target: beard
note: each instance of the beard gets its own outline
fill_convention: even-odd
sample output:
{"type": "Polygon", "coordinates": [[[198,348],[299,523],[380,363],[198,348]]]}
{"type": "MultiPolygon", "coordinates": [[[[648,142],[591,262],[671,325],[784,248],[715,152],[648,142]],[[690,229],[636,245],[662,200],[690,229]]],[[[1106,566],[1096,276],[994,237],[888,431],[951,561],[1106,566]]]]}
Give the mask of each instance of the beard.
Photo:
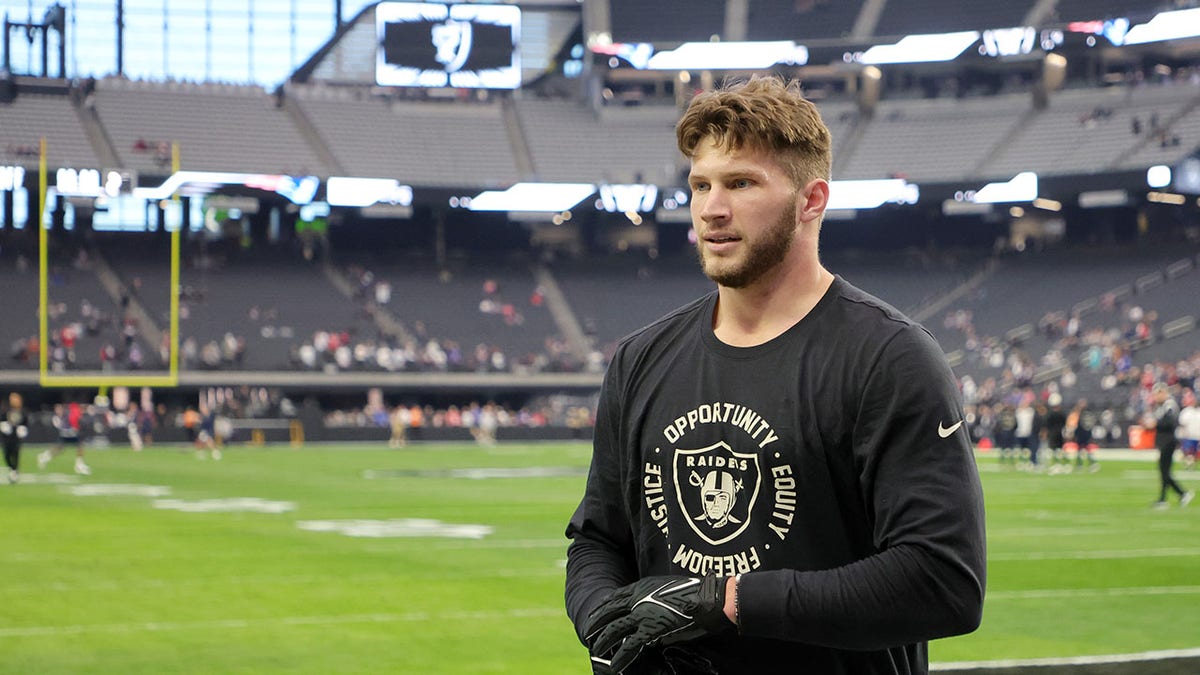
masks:
{"type": "Polygon", "coordinates": [[[783,262],[791,247],[796,233],[795,214],[783,211],[773,223],[761,233],[761,238],[752,241],[743,239],[746,249],[744,258],[739,261],[706,256],[703,239],[698,239],[696,246],[703,272],[713,281],[721,286],[738,289],[748,287],[783,262]]]}

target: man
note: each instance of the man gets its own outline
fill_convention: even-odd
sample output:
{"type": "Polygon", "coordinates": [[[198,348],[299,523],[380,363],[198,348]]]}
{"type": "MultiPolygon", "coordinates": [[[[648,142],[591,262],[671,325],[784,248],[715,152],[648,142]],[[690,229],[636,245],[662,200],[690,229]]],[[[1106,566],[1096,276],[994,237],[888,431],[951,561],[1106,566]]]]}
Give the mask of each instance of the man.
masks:
{"type": "Polygon", "coordinates": [[[1096,413],[1089,407],[1089,403],[1086,398],[1082,398],[1077,401],[1072,413],[1068,417],[1068,428],[1071,429],[1073,439],[1077,447],[1076,451],[1075,470],[1083,470],[1085,458],[1090,472],[1095,472],[1099,470],[1099,464],[1095,457],[1096,445],[1093,441],[1093,432],[1098,420],[1096,413]]]}
{"type": "Polygon", "coordinates": [[[997,417],[996,426],[996,446],[999,452],[999,460],[1001,464],[1010,463],[1015,467],[1018,463],[1017,440],[1017,430],[1018,422],[1014,405],[1010,403],[1003,403],[1000,407],[997,417]]]}
{"type": "Polygon", "coordinates": [[[1023,393],[1014,414],[1016,421],[1015,435],[1018,453],[1027,452],[1030,469],[1034,471],[1040,470],[1038,452],[1040,445],[1040,421],[1038,412],[1034,406],[1034,394],[1028,391],[1023,393]]]}
{"type": "Polygon", "coordinates": [[[979,624],[985,583],[985,550],[982,494],[954,378],[932,336],[895,310],[830,273],[818,261],[818,235],[829,196],[830,136],[815,107],[801,96],[797,84],[762,78],[696,96],[676,128],[680,149],[691,161],[692,214],[701,266],[718,289],[621,341],[611,363],[598,405],[593,458],[584,498],[567,526],[566,606],[596,672],[629,674],[924,673],[928,670],[927,640],[972,631],[979,624]]]}
{"type": "Polygon", "coordinates": [[[1181,449],[1184,456],[1185,467],[1190,470],[1195,468],[1197,452],[1200,447],[1200,404],[1195,393],[1190,389],[1184,390],[1183,403],[1184,407],[1180,412],[1178,422],[1178,435],[1181,449]]]}
{"type": "Polygon", "coordinates": [[[1067,415],[1062,406],[1062,397],[1057,391],[1049,395],[1049,408],[1046,414],[1044,431],[1046,437],[1047,447],[1050,452],[1052,465],[1051,472],[1058,473],[1065,469],[1069,470],[1064,449],[1065,439],[1064,430],[1067,424],[1067,415]]]}
{"type": "Polygon", "coordinates": [[[1168,491],[1172,490],[1178,495],[1181,506],[1186,506],[1193,500],[1194,492],[1184,490],[1172,475],[1174,455],[1178,446],[1176,434],[1180,407],[1170,393],[1168,385],[1160,381],[1153,386],[1151,392],[1151,401],[1154,409],[1148,413],[1147,426],[1152,426],[1155,431],[1155,444],[1159,452],[1160,491],[1158,500],[1153,503],[1153,508],[1161,510],[1168,508],[1168,491]]]}
{"type": "Polygon", "coordinates": [[[52,423],[57,431],[57,441],[52,448],[42,451],[38,456],[38,462],[39,470],[44,470],[52,459],[62,453],[67,444],[74,445],[76,457],[73,471],[80,475],[90,475],[91,471],[84,459],[85,452],[81,433],[84,425],[84,409],[78,402],[71,402],[64,407],[62,404],[55,405],[52,423]]]}
{"type": "Polygon", "coordinates": [[[8,483],[16,483],[20,480],[19,467],[19,461],[21,445],[28,434],[28,418],[24,411],[22,398],[19,393],[13,392],[9,394],[7,408],[0,416],[0,437],[3,443],[5,462],[9,469],[8,476],[8,483]]]}
{"type": "Polygon", "coordinates": [[[204,451],[208,450],[212,460],[221,460],[222,452],[219,446],[220,437],[217,431],[217,418],[216,411],[210,406],[202,406],[201,415],[196,438],[194,445],[197,459],[206,459],[204,451]]]}

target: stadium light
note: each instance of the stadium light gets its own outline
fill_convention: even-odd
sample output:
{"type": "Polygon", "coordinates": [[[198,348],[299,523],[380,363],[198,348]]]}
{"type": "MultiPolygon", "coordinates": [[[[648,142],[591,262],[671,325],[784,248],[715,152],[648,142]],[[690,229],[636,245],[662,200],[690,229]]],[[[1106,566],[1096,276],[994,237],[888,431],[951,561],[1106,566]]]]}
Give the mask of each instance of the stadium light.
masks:
{"type": "Polygon", "coordinates": [[[1147,200],[1153,203],[1167,204],[1172,205],[1181,206],[1185,204],[1187,200],[1185,196],[1181,194],[1164,192],[1149,192],[1147,195],[1147,200]]]}
{"type": "Polygon", "coordinates": [[[866,50],[858,60],[862,63],[876,65],[884,64],[941,62],[954,60],[973,44],[980,39],[980,33],[976,31],[964,31],[941,34],[927,34],[906,36],[895,44],[877,45],[866,50]]]}
{"type": "Polygon", "coordinates": [[[1118,206],[1126,206],[1130,201],[1130,195],[1126,190],[1118,189],[1106,190],[1080,192],[1078,198],[1078,203],[1081,208],[1106,208],[1118,206]]]}
{"type": "Polygon", "coordinates": [[[559,212],[571,209],[596,191],[595,185],[588,183],[529,183],[517,183],[505,191],[485,191],[470,199],[468,208],[473,211],[559,212]]]}
{"type": "Polygon", "coordinates": [[[135,188],[133,194],[139,198],[149,201],[155,201],[168,198],[177,192],[192,194],[208,194],[225,185],[236,185],[273,192],[286,198],[295,204],[302,205],[312,201],[319,186],[319,179],[314,176],[295,177],[283,175],[257,174],[226,172],[189,171],[177,171],[157,187],[135,188]]]}
{"type": "Polygon", "coordinates": [[[1012,28],[985,30],[982,35],[983,44],[981,51],[988,56],[995,57],[1011,57],[1031,54],[1037,46],[1037,30],[1032,27],[1016,27],[1012,28]]]}
{"type": "Polygon", "coordinates": [[[1200,36],[1200,8],[1161,12],[1148,22],[1131,27],[1124,38],[1124,45],[1144,44],[1145,43],[1181,39],[1200,36]]]}
{"type": "Polygon", "coordinates": [[[1038,198],[1038,175],[1033,172],[1023,172],[1018,174],[1012,179],[1006,182],[989,183],[974,193],[969,200],[979,204],[1014,202],[1032,202],[1038,198]]]}
{"type": "Polygon", "coordinates": [[[1147,171],[1147,183],[1150,188],[1165,188],[1171,184],[1172,176],[1172,171],[1170,167],[1165,165],[1158,165],[1150,167],[1147,171]]]}
{"type": "Polygon", "coordinates": [[[795,65],[806,65],[809,57],[807,48],[792,41],[770,41],[766,42],[694,42],[684,43],[674,50],[662,51],[649,58],[646,68],[652,70],[710,70],[733,69],[766,69],[778,64],[795,65]]]}
{"type": "Polygon", "coordinates": [[[329,205],[347,207],[367,207],[382,202],[404,206],[411,206],[413,201],[413,190],[411,186],[401,184],[395,179],[340,177],[329,177],[326,187],[326,198],[329,205]]]}
{"type": "Polygon", "coordinates": [[[919,187],[902,179],[881,179],[879,180],[847,180],[830,182],[830,197],[826,208],[831,211],[842,210],[861,210],[878,208],[886,203],[915,204],[919,201],[919,187]]]}
{"type": "Polygon", "coordinates": [[[593,53],[623,59],[635,68],[640,70],[646,68],[654,51],[653,45],[649,43],[622,43],[598,42],[588,47],[593,53]]]}
{"type": "Polygon", "coordinates": [[[603,184],[599,187],[600,197],[597,207],[610,213],[650,212],[654,210],[658,194],[658,186],[638,184],[619,185],[603,184]]]}

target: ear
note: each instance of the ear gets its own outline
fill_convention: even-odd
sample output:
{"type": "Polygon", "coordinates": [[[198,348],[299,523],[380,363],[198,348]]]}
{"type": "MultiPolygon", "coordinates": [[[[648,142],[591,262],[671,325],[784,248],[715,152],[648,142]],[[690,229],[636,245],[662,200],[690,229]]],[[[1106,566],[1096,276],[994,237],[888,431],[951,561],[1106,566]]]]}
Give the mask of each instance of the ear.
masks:
{"type": "Polygon", "coordinates": [[[827,180],[818,178],[810,181],[800,190],[797,196],[797,204],[796,215],[798,223],[808,223],[819,221],[823,215],[829,200],[829,184],[827,180]]]}

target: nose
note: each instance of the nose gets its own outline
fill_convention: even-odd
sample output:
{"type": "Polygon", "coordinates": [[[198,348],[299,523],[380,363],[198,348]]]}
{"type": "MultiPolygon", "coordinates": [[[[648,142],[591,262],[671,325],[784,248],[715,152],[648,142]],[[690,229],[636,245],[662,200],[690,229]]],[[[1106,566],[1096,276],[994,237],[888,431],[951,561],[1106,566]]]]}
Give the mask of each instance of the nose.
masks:
{"type": "Polygon", "coordinates": [[[693,198],[694,215],[706,223],[718,222],[730,218],[730,206],[727,192],[719,186],[712,186],[702,196],[693,198]]]}

